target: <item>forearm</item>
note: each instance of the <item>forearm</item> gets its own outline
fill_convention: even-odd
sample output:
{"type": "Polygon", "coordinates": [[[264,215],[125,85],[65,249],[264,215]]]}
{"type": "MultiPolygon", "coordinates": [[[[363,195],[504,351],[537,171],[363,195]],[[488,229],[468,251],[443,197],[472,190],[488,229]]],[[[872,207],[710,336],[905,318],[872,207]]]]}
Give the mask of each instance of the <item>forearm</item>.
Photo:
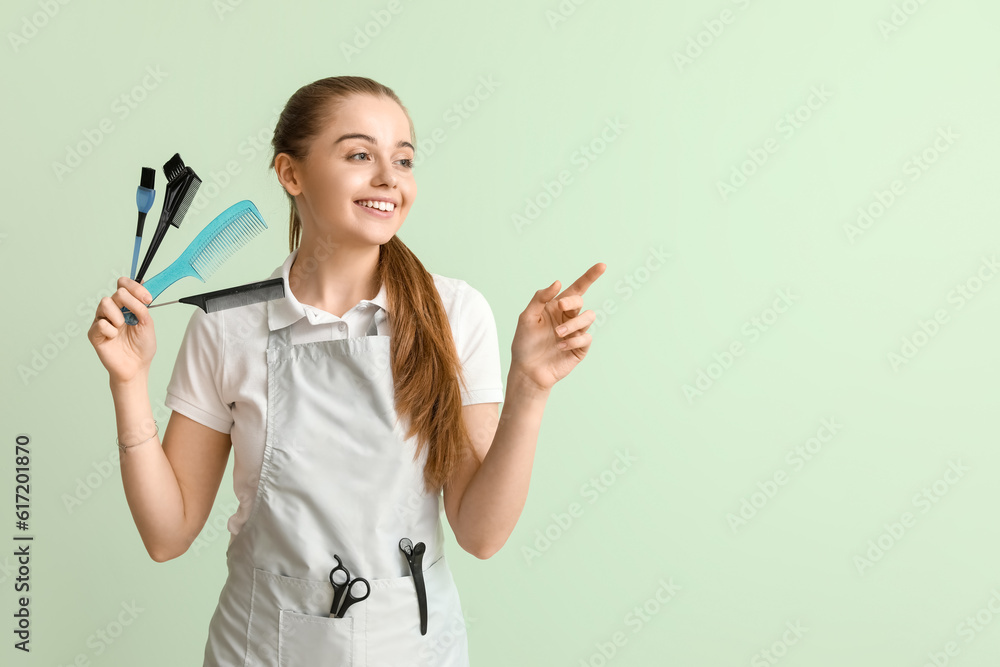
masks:
{"type": "Polygon", "coordinates": [[[519,374],[515,367],[508,375],[505,399],[493,441],[479,468],[468,484],[462,499],[458,519],[459,529],[467,544],[475,545],[480,557],[486,558],[498,551],[510,536],[522,512],[527,496],[537,440],[549,390],[542,390],[519,374]]]}
{"type": "Polygon", "coordinates": [[[127,446],[142,442],[120,453],[120,467],[125,495],[140,536],[150,556],[158,562],[170,559],[183,551],[181,544],[185,533],[183,500],[175,474],[162,448],[160,436],[166,429],[166,424],[159,424],[159,433],[155,435],[154,422],[148,395],[147,377],[142,376],[127,384],[110,383],[115,408],[119,443],[127,446]]]}

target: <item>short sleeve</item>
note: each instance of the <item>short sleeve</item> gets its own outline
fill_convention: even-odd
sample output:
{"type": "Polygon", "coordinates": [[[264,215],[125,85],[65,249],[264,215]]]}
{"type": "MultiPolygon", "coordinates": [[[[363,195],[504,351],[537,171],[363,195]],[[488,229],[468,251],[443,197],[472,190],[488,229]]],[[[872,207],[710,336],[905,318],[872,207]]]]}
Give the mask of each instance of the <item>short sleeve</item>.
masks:
{"type": "Polygon", "coordinates": [[[231,407],[222,400],[222,372],[224,349],[224,319],[221,313],[207,314],[199,308],[195,308],[187,326],[166,391],[165,406],[217,431],[229,434],[234,423],[231,407]]]}
{"type": "Polygon", "coordinates": [[[504,402],[497,330],[492,310],[484,296],[466,283],[459,310],[460,316],[456,345],[460,360],[463,366],[467,389],[462,391],[462,405],[466,405],[479,403],[504,402]]]}

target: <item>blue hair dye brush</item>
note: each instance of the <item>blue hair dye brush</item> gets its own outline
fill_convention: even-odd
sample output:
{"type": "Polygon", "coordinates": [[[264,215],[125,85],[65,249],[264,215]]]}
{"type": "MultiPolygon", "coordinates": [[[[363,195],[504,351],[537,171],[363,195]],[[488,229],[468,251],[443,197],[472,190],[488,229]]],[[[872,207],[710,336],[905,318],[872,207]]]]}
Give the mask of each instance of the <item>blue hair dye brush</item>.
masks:
{"type": "Polygon", "coordinates": [[[143,232],[145,218],[155,199],[154,183],[155,179],[155,169],[143,167],[141,173],[141,180],[136,193],[136,202],[138,210],[138,220],[131,268],[130,279],[135,279],[138,258],[143,232]]]}
{"type": "MultiPolygon", "coordinates": [[[[243,200],[231,206],[217,216],[198,234],[183,253],[169,267],[142,283],[154,300],[168,287],[184,277],[195,277],[204,282],[233,254],[267,227],[260,213],[251,201],[243,200]]],[[[126,323],[133,326],[139,323],[137,319],[126,307],[121,307],[126,323]]]]}

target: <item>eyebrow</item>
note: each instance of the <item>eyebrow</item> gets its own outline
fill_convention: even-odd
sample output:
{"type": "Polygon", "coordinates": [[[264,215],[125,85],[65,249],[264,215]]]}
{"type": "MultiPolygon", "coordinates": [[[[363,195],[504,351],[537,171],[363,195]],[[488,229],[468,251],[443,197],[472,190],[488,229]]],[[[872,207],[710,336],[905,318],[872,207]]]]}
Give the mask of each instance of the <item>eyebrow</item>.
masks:
{"type": "MultiPolygon", "coordinates": [[[[374,145],[377,145],[377,140],[373,137],[369,135],[358,133],[353,133],[351,134],[346,134],[342,136],[334,142],[336,144],[349,139],[362,139],[374,145]]],[[[412,144],[406,141],[401,140],[395,145],[398,147],[407,147],[413,150],[415,150],[412,144]]]]}

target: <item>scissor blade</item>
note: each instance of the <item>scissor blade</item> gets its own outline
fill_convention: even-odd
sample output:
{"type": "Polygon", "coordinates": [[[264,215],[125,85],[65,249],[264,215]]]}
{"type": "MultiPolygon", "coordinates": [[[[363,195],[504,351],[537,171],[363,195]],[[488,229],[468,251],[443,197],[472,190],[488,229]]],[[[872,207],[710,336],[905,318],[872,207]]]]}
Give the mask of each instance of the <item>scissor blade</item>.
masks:
{"type": "Polygon", "coordinates": [[[333,600],[329,616],[331,618],[340,618],[340,611],[344,598],[344,593],[346,593],[346,587],[340,588],[335,586],[333,600]]]}

